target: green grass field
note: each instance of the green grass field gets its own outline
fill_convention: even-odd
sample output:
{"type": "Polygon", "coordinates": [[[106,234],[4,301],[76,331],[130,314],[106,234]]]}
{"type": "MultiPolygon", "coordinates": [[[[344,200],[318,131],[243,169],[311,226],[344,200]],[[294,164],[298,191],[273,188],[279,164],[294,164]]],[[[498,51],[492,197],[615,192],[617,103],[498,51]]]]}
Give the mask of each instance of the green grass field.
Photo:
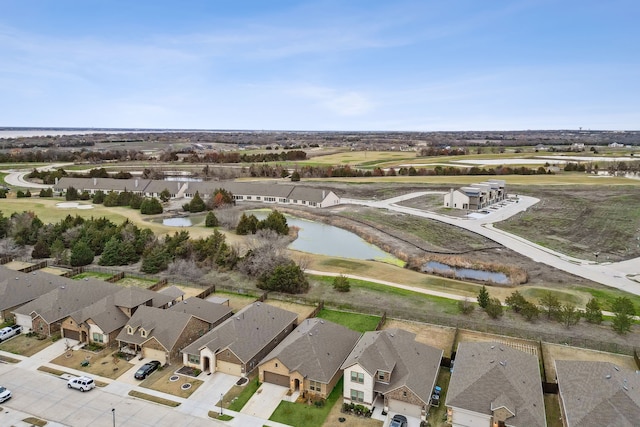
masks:
{"type": "Polygon", "coordinates": [[[374,331],[381,318],[377,316],[368,315],[332,310],[322,309],[317,316],[317,317],[342,325],[358,332],[374,331]]]}
{"type": "Polygon", "coordinates": [[[325,404],[320,407],[312,405],[282,401],[269,419],[269,420],[286,424],[293,426],[316,427],[321,427],[325,421],[331,410],[341,396],[343,389],[343,379],[340,379],[326,400],[325,404]]]}

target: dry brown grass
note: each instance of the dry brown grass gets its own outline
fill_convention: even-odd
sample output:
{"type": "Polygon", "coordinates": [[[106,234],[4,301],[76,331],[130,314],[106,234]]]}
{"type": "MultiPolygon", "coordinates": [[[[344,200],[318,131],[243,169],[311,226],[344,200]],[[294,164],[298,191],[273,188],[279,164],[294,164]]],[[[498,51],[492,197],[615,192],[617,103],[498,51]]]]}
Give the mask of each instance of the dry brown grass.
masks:
{"type": "Polygon", "coordinates": [[[51,339],[47,338],[43,339],[39,339],[35,337],[30,337],[24,334],[22,334],[0,344],[0,350],[6,351],[15,354],[26,356],[31,356],[47,347],[53,343],[51,339]]]}
{"type": "Polygon", "coordinates": [[[19,261],[12,261],[3,265],[5,267],[12,270],[17,270],[25,268],[35,264],[19,261]]]}
{"type": "Polygon", "coordinates": [[[304,305],[293,303],[272,299],[268,299],[264,302],[270,305],[290,311],[298,314],[298,318],[297,322],[300,323],[310,315],[315,308],[314,306],[304,305]]]}
{"type": "Polygon", "coordinates": [[[46,267],[41,269],[38,271],[45,272],[51,274],[60,276],[61,275],[69,271],[69,270],[53,267],[46,267]]]}
{"type": "Polygon", "coordinates": [[[205,288],[191,287],[192,286],[177,285],[169,282],[169,286],[174,286],[178,288],[184,292],[185,293],[184,298],[185,299],[196,296],[197,295],[201,293],[204,289],[205,288]]]}
{"type": "Polygon", "coordinates": [[[138,287],[146,289],[158,281],[151,280],[132,277],[126,277],[116,282],[117,285],[122,286],[129,286],[138,287]]]}
{"type": "Polygon", "coordinates": [[[364,418],[353,415],[343,414],[341,410],[343,402],[343,398],[341,396],[334,405],[323,424],[323,427],[382,427],[384,423],[381,421],[369,418],[364,418]],[[340,417],[346,418],[346,422],[339,422],[340,417]]]}
{"type": "Polygon", "coordinates": [[[117,364],[114,364],[114,356],[115,352],[111,349],[106,349],[99,352],[95,353],[84,350],[70,350],[65,352],[61,355],[51,361],[51,363],[61,366],[83,371],[89,374],[113,379],[117,378],[131,368],[133,365],[124,360],[118,358],[117,364]],[[81,362],[86,361],[90,362],[88,366],[82,366],[81,362]]]}
{"type": "Polygon", "coordinates": [[[386,329],[396,328],[408,331],[416,334],[416,341],[444,350],[443,357],[451,357],[451,351],[455,337],[455,328],[428,324],[403,320],[391,319],[387,319],[383,328],[386,329]]]}
{"type": "Polygon", "coordinates": [[[203,381],[187,376],[175,373],[175,369],[164,369],[161,371],[157,371],[143,381],[140,385],[143,387],[180,397],[187,398],[193,394],[203,382],[203,381]],[[181,386],[186,383],[192,384],[190,388],[184,391],[181,386]],[[173,376],[179,376],[178,380],[173,382],[168,379],[173,376]]]}
{"type": "Polygon", "coordinates": [[[555,382],[556,377],[554,360],[596,361],[605,362],[610,362],[614,364],[634,371],[638,369],[632,356],[609,353],[555,344],[543,343],[542,348],[544,359],[546,380],[550,382],[555,382]]]}
{"type": "Polygon", "coordinates": [[[527,340],[514,338],[506,336],[485,333],[468,330],[459,330],[456,346],[461,342],[486,342],[488,341],[500,343],[534,355],[538,355],[538,342],[527,340]]]}
{"type": "Polygon", "coordinates": [[[235,312],[241,309],[255,301],[257,297],[238,294],[229,293],[221,292],[217,292],[209,296],[218,296],[222,298],[229,298],[229,305],[231,309],[235,312]]]}

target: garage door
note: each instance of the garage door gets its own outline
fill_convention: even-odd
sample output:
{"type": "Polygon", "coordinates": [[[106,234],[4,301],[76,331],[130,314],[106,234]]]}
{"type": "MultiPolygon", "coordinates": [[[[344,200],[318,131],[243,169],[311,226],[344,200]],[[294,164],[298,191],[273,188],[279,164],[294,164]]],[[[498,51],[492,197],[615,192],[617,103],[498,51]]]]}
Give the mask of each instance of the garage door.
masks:
{"type": "Polygon", "coordinates": [[[264,381],[267,382],[286,387],[290,387],[289,377],[285,375],[275,373],[266,371],[264,371],[264,381]]]}
{"type": "Polygon", "coordinates": [[[167,364],[166,363],[166,353],[162,350],[144,348],[143,351],[143,355],[145,358],[149,358],[153,360],[158,360],[163,365],[167,364]]]}
{"type": "Polygon", "coordinates": [[[389,412],[396,412],[400,414],[413,417],[420,418],[421,414],[421,407],[416,405],[393,399],[389,399],[389,412]]]}
{"type": "Polygon", "coordinates": [[[78,331],[63,329],[63,337],[79,341],[80,339],[80,332],[78,331]]]}
{"type": "Polygon", "coordinates": [[[216,363],[216,370],[220,372],[223,372],[229,374],[238,376],[242,376],[241,371],[241,367],[240,365],[228,362],[217,360],[216,363]]]}

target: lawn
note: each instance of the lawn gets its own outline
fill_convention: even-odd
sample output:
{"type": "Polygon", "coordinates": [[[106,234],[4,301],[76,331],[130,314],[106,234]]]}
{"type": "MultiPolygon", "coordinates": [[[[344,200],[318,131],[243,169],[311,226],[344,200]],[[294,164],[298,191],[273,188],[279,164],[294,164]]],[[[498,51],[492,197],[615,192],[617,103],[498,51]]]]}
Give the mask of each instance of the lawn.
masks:
{"type": "Polygon", "coordinates": [[[174,369],[164,369],[157,371],[144,380],[140,385],[143,387],[173,395],[178,397],[187,398],[197,390],[199,386],[203,384],[203,381],[190,377],[178,374],[176,374],[174,369]],[[186,390],[182,390],[182,386],[187,383],[192,386],[186,390]],[[175,376],[180,377],[175,381],[171,381],[170,378],[175,376]]]}
{"type": "Polygon", "coordinates": [[[157,280],[153,280],[135,277],[126,276],[122,279],[114,283],[120,286],[129,287],[127,286],[139,287],[147,289],[154,284],[157,283],[157,280]]]}
{"type": "Polygon", "coordinates": [[[85,278],[95,278],[103,280],[105,280],[113,276],[113,274],[109,273],[87,271],[87,272],[80,273],[72,277],[73,280],[81,280],[85,278]]]}
{"type": "Polygon", "coordinates": [[[620,297],[625,297],[631,300],[636,308],[636,314],[640,313],[640,296],[615,289],[595,289],[583,287],[575,287],[575,289],[589,294],[599,302],[604,311],[611,311],[611,307],[615,300],[620,297]]]}
{"type": "Polygon", "coordinates": [[[52,344],[53,342],[51,338],[39,339],[34,336],[27,336],[26,334],[22,334],[0,344],[0,350],[25,356],[31,356],[42,350],[52,344]]]}
{"type": "MultiPolygon", "coordinates": [[[[243,386],[234,385],[223,398],[223,407],[234,411],[239,412],[256,392],[260,385],[257,377],[255,377],[250,379],[248,383],[243,386]]],[[[217,402],[218,407],[220,402],[217,402]]]]}
{"type": "Polygon", "coordinates": [[[172,407],[176,407],[180,405],[180,402],[177,402],[140,392],[135,390],[132,390],[127,394],[131,396],[167,406],[172,407]]]}
{"type": "Polygon", "coordinates": [[[449,368],[441,367],[435,384],[442,388],[441,392],[440,403],[439,407],[432,407],[430,408],[427,420],[430,426],[446,426],[446,407],[444,403],[445,401],[451,374],[449,368]]]}
{"type": "Polygon", "coordinates": [[[334,406],[342,395],[343,387],[343,380],[340,379],[322,407],[318,407],[314,405],[309,405],[305,403],[297,403],[282,401],[276,409],[270,418],[271,421],[279,422],[298,427],[321,427],[334,406]]]}
{"type": "Polygon", "coordinates": [[[69,350],[51,361],[52,364],[79,370],[89,374],[113,379],[117,378],[130,369],[133,365],[122,359],[115,357],[115,352],[111,349],[105,349],[99,352],[91,352],[84,350],[69,350]],[[82,365],[83,362],[88,362],[87,366],[82,365]]]}
{"type": "Polygon", "coordinates": [[[381,318],[377,316],[332,310],[323,309],[319,312],[317,317],[342,325],[358,332],[374,331],[381,318]]]}
{"type": "Polygon", "coordinates": [[[558,394],[544,394],[544,400],[546,417],[547,427],[563,427],[563,425],[558,394]]]}

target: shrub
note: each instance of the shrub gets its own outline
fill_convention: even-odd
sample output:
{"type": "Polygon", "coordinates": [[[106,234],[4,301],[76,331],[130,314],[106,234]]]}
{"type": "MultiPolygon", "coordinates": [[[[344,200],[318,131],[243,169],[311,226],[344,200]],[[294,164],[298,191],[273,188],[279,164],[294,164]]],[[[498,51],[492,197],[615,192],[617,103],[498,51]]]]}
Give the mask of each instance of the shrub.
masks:
{"type": "Polygon", "coordinates": [[[70,262],[72,266],[82,266],[87,265],[92,263],[95,255],[94,253],[86,242],[80,239],[73,247],[71,251],[70,262]]]}
{"type": "Polygon", "coordinates": [[[336,291],[341,292],[348,292],[350,289],[350,285],[349,281],[347,277],[343,275],[339,275],[334,278],[333,283],[333,287],[336,291]]]}
{"type": "Polygon", "coordinates": [[[216,227],[220,224],[215,214],[211,211],[207,213],[205,221],[205,226],[208,227],[216,227]]]}
{"type": "Polygon", "coordinates": [[[475,307],[468,298],[463,299],[465,300],[459,300],[457,304],[458,306],[459,311],[463,314],[468,315],[472,313],[474,311],[475,307]]]}
{"type": "Polygon", "coordinates": [[[163,207],[159,200],[154,197],[152,198],[145,198],[140,205],[140,209],[141,213],[146,215],[159,214],[163,212],[163,207]]]}

